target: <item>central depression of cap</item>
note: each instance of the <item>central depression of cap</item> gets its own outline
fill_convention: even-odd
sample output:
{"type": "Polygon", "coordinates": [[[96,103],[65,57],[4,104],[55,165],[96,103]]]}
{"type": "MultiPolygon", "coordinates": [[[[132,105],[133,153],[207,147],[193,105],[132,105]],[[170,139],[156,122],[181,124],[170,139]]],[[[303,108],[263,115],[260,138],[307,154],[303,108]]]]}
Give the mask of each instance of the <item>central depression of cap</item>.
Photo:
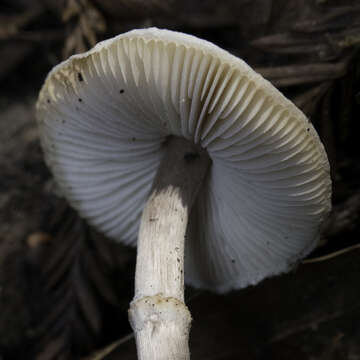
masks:
{"type": "Polygon", "coordinates": [[[49,74],[41,91],[37,105],[37,116],[46,160],[65,196],[84,218],[113,239],[135,245],[142,211],[164,150],[162,144],[169,135],[181,136],[205,147],[212,160],[212,165],[205,183],[191,213],[186,242],[185,279],[189,284],[222,292],[256,283],[266,277],[284,272],[315,247],[319,234],[320,226],[330,209],[331,186],[327,156],[314,129],[302,112],[244,62],[212,44],[189,35],[158,29],[144,29],[129,32],[100,43],[87,53],[74,56],[54,68],[49,74]]]}

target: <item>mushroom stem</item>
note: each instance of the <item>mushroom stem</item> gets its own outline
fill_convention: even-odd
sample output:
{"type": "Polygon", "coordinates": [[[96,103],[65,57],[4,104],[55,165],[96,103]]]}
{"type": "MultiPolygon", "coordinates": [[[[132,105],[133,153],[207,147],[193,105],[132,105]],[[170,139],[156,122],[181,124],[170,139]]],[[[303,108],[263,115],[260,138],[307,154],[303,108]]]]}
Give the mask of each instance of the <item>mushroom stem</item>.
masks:
{"type": "Polygon", "coordinates": [[[139,360],[184,360],[190,358],[188,343],[188,338],[191,320],[191,315],[184,302],[184,249],[185,235],[190,211],[210,164],[210,159],[205,150],[182,138],[172,137],[164,144],[166,150],[153,184],[152,191],[143,211],[139,233],[135,285],[135,295],[129,310],[129,319],[135,333],[139,360]]]}

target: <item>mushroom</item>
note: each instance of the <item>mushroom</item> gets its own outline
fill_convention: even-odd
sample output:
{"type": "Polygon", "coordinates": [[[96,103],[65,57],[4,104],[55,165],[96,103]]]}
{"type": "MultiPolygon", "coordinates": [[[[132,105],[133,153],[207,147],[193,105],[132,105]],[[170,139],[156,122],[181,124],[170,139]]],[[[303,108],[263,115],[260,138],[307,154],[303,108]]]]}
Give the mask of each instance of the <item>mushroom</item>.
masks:
{"type": "Polygon", "coordinates": [[[135,295],[129,310],[130,322],[135,333],[139,359],[189,359],[188,336],[192,318],[184,302],[184,251],[185,257],[186,283],[222,293],[256,284],[264,278],[287,272],[316,246],[322,224],[330,209],[331,183],[326,153],[313,126],[301,111],[243,61],[209,42],[178,32],[152,28],[131,31],[100,43],[86,53],[74,56],[54,68],[49,74],[41,90],[37,104],[37,115],[42,145],[47,163],[64,195],[80,215],[111,238],[138,247],[135,283],[135,295]]]}

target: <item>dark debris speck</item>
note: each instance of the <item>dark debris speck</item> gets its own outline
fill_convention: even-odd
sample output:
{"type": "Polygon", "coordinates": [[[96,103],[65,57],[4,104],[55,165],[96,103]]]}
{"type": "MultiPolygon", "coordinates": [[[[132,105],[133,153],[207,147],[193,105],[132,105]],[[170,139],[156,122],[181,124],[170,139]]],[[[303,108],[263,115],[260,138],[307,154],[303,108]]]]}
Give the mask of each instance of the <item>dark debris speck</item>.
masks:
{"type": "Polygon", "coordinates": [[[199,154],[198,153],[188,152],[190,153],[185,153],[184,156],[184,160],[187,162],[191,162],[198,158],[199,156],[199,154]]]}

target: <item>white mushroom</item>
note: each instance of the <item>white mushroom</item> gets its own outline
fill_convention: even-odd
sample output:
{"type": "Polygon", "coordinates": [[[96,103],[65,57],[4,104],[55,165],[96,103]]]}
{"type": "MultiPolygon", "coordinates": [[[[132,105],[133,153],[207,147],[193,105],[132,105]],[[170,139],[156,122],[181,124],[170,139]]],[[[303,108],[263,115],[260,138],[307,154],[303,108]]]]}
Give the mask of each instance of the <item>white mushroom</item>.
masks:
{"type": "Polygon", "coordinates": [[[140,359],[189,359],[188,339],[191,317],[184,303],[184,250],[185,258],[186,282],[194,286],[224,292],[255,284],[267,277],[286,272],[317,245],[321,225],[330,209],[331,185],[327,156],[316,132],[302,112],[244,62],[209,42],[181,33],[151,28],[132,31],[100,43],[88,52],[74,56],[54,68],[49,74],[41,91],[37,105],[37,112],[42,144],[47,162],[66,198],[88,221],[113,239],[132,245],[138,244],[135,295],[129,310],[130,321],[134,330],[140,359]]]}

